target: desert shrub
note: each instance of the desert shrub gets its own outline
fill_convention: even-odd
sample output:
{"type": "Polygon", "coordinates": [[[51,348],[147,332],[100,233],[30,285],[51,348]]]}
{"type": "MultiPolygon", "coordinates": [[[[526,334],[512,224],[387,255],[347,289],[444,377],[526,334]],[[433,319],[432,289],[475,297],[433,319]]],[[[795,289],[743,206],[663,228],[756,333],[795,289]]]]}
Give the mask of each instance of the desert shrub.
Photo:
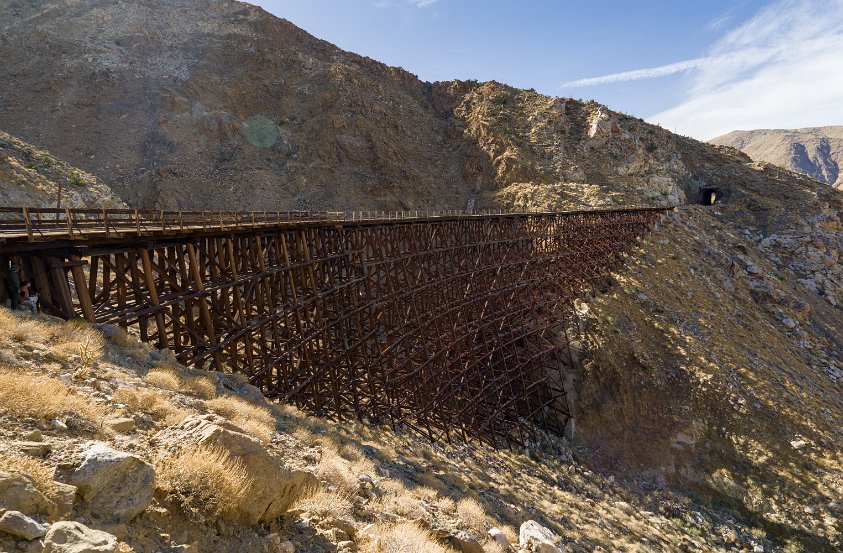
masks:
{"type": "Polygon", "coordinates": [[[58,328],[55,338],[54,352],[65,355],[79,355],[86,358],[90,363],[101,358],[104,347],[104,340],[102,334],[82,319],[74,319],[66,322],[58,328]]]}
{"type": "Polygon", "coordinates": [[[350,461],[342,457],[334,445],[328,445],[322,447],[322,456],[318,465],[315,470],[315,474],[322,480],[327,480],[337,487],[340,493],[352,495],[357,492],[359,484],[359,476],[366,474],[374,476],[375,470],[374,464],[365,457],[355,461],[350,461]]]}
{"type": "Polygon", "coordinates": [[[178,500],[188,514],[201,520],[214,520],[226,517],[250,500],[246,493],[252,482],[242,461],[233,457],[225,450],[220,447],[199,445],[182,448],[174,455],[158,459],[156,465],[159,487],[178,500]]]}
{"type": "Polygon", "coordinates": [[[204,399],[210,399],[214,397],[216,393],[216,387],[207,377],[195,376],[184,376],[179,373],[178,369],[169,367],[158,367],[149,371],[145,378],[146,381],[153,386],[163,389],[186,393],[204,399]]]}
{"type": "Polygon", "coordinates": [[[187,410],[181,409],[175,406],[164,397],[154,390],[146,389],[142,389],[120,388],[114,393],[113,398],[114,402],[127,405],[130,410],[142,412],[146,413],[152,416],[168,425],[173,425],[182,421],[189,413],[187,410]]]}
{"type": "Polygon", "coordinates": [[[402,483],[396,480],[386,480],[380,484],[382,492],[380,496],[374,501],[371,507],[375,512],[389,512],[410,519],[430,519],[429,515],[421,506],[420,496],[406,488],[402,483]]]}
{"type": "Polygon", "coordinates": [[[2,309],[0,312],[0,334],[7,336],[13,340],[19,342],[39,342],[43,343],[49,341],[53,335],[50,326],[39,320],[29,315],[19,314],[7,309],[2,309]]]}
{"type": "Polygon", "coordinates": [[[182,387],[182,380],[173,370],[164,368],[157,368],[149,371],[145,378],[146,382],[153,386],[164,389],[174,391],[180,391],[182,387]]]}
{"type": "Polygon", "coordinates": [[[34,484],[37,489],[46,496],[51,499],[55,499],[58,492],[54,482],[54,470],[43,461],[27,456],[12,455],[4,453],[0,453],[0,471],[12,473],[20,473],[25,474],[32,478],[34,484]]]}
{"type": "Polygon", "coordinates": [[[429,532],[414,522],[403,522],[398,524],[388,525],[379,524],[372,532],[377,538],[364,544],[360,549],[361,553],[449,553],[454,550],[445,547],[435,541],[429,532]]]}
{"type": "Polygon", "coordinates": [[[62,415],[77,414],[81,417],[90,420],[98,420],[106,414],[107,408],[77,394],[61,381],[50,377],[0,367],[0,380],[3,384],[0,388],[0,410],[13,415],[46,419],[51,419],[62,415]]]}
{"type": "Polygon", "coordinates": [[[86,181],[82,174],[77,171],[70,172],[68,179],[71,184],[77,186],[84,186],[86,183],[86,181]]]}
{"type": "Polygon", "coordinates": [[[216,413],[228,419],[234,424],[264,443],[270,441],[275,430],[275,418],[267,407],[259,406],[239,398],[231,396],[214,398],[206,402],[209,408],[216,413]]]}
{"type": "Polygon", "coordinates": [[[485,511],[481,504],[474,498],[467,497],[457,501],[456,510],[459,518],[462,522],[463,526],[478,535],[482,535],[486,532],[485,524],[486,516],[485,511]]]}
{"type": "Polygon", "coordinates": [[[339,492],[332,492],[322,490],[311,496],[300,499],[296,501],[292,508],[296,510],[307,511],[317,514],[323,519],[334,518],[351,518],[353,514],[353,505],[350,495],[339,492]]]}

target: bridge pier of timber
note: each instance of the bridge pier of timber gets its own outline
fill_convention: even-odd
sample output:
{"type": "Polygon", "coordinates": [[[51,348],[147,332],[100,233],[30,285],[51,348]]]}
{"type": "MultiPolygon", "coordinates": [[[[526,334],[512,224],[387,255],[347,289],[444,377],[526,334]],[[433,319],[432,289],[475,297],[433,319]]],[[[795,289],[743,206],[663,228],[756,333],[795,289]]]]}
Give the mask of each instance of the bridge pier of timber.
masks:
{"type": "Polygon", "coordinates": [[[511,441],[526,442],[538,429],[561,434],[569,414],[561,374],[570,363],[568,348],[574,301],[621,264],[638,239],[657,223],[666,209],[648,208],[547,213],[432,213],[178,212],[123,210],[0,208],[0,268],[15,261],[40,293],[42,309],[67,319],[76,317],[131,329],[143,340],[172,350],[181,363],[196,368],[243,373],[267,395],[318,414],[408,425],[431,439],[475,438],[497,445],[511,441]]]}

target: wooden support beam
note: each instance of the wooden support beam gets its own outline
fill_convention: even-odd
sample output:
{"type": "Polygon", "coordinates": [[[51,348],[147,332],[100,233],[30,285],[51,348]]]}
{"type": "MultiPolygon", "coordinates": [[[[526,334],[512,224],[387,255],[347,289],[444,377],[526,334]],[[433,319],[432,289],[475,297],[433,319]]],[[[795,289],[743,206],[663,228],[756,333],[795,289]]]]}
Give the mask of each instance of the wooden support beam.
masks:
{"type": "Polygon", "coordinates": [[[71,272],[73,276],[74,286],[83,316],[88,322],[96,323],[96,317],[94,311],[90,292],[88,288],[82,260],[77,256],[72,256],[68,259],[71,263],[71,272]]]}
{"type": "MultiPolygon", "coordinates": [[[[143,275],[145,279],[148,290],[150,302],[155,306],[160,305],[158,294],[150,257],[149,250],[141,247],[140,252],[143,268],[143,275]]],[[[159,343],[162,348],[169,348],[168,343],[164,315],[160,311],[156,311],[155,316],[159,343]]]]}

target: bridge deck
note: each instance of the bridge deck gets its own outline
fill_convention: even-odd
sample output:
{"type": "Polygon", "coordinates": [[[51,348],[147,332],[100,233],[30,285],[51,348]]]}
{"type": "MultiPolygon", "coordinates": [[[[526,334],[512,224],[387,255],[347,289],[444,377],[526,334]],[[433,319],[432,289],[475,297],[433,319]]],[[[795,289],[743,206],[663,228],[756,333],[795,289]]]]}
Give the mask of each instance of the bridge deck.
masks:
{"type": "Polygon", "coordinates": [[[570,364],[568,342],[578,327],[572,301],[602,281],[667,210],[656,208],[549,213],[385,212],[212,212],[4,208],[0,210],[0,270],[13,260],[23,267],[23,276],[34,280],[45,309],[64,317],[118,325],[161,347],[171,349],[182,363],[193,367],[243,373],[267,394],[296,404],[312,413],[406,424],[437,440],[471,436],[494,443],[533,440],[538,429],[561,433],[572,411],[564,390],[564,372],[570,364]]]}
{"type": "Polygon", "coordinates": [[[114,241],[209,233],[224,233],[293,226],[298,227],[333,225],[378,225],[402,222],[426,222],[498,217],[542,217],[560,215],[573,216],[585,214],[608,213],[663,212],[665,208],[649,207],[633,207],[625,209],[598,209],[558,212],[470,211],[451,210],[437,211],[185,211],[107,209],[0,207],[0,244],[6,245],[4,249],[27,250],[23,242],[40,245],[31,247],[38,249],[45,243],[68,242],[81,243],[105,240],[114,241]]]}

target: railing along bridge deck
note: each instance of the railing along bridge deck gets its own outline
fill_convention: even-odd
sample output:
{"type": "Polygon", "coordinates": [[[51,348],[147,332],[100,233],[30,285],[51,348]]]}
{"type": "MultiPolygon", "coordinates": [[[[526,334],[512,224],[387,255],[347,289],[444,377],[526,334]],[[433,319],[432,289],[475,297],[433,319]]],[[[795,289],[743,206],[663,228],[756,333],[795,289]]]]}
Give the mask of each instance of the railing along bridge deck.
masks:
{"type": "Polygon", "coordinates": [[[91,322],[115,324],[137,332],[141,339],[172,350],[181,362],[190,366],[245,374],[268,395],[320,414],[405,424],[434,439],[477,438],[493,443],[528,440],[538,428],[561,434],[570,414],[563,383],[572,328],[573,302],[621,264],[638,239],[659,221],[664,208],[520,213],[496,212],[250,212],[0,208],[0,252],[4,270],[11,261],[21,264],[24,277],[33,279],[45,309],[66,318],[81,316],[91,322]]]}

